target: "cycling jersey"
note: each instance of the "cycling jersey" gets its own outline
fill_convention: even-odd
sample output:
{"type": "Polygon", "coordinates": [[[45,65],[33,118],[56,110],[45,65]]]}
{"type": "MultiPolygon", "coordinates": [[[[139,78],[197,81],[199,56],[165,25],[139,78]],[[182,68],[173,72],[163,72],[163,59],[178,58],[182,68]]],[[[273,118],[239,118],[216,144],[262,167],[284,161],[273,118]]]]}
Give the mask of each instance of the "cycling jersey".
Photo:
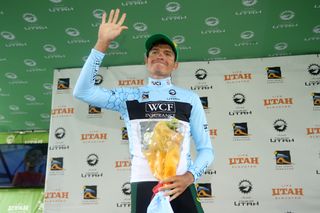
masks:
{"type": "Polygon", "coordinates": [[[152,181],[157,181],[150,169],[147,161],[143,153],[151,132],[157,122],[163,120],[169,120],[175,117],[179,122],[178,131],[184,136],[181,147],[180,159],[177,170],[177,175],[181,175],[188,171],[192,173],[196,181],[199,178],[213,159],[213,151],[208,131],[208,127],[202,105],[199,96],[195,93],[191,91],[177,87],[171,83],[171,78],[160,79],[155,79],[149,78],[147,85],[136,88],[128,88],[124,87],[108,89],[99,87],[94,84],[97,73],[105,54],[94,49],[93,48],[83,67],[73,92],[74,96],[90,104],[95,106],[112,110],[119,112],[124,120],[128,132],[130,153],[131,157],[131,182],[152,181]],[[197,151],[197,155],[193,163],[190,154],[190,137],[192,136],[197,151]]]}

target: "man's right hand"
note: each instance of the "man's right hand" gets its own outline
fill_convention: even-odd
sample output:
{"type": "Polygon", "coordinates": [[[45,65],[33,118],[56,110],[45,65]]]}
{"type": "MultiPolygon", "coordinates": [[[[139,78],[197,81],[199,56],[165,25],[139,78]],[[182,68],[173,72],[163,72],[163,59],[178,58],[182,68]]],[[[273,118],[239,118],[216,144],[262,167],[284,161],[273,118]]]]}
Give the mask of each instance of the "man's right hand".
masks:
{"type": "Polygon", "coordinates": [[[119,21],[118,21],[120,10],[116,8],[116,11],[112,10],[110,12],[107,23],[106,21],[106,17],[107,17],[106,13],[103,13],[101,23],[99,27],[98,38],[98,39],[94,48],[99,51],[101,52],[105,52],[108,48],[109,44],[120,35],[123,30],[128,29],[128,27],[123,25],[124,22],[126,17],[126,13],[123,13],[119,21]]]}

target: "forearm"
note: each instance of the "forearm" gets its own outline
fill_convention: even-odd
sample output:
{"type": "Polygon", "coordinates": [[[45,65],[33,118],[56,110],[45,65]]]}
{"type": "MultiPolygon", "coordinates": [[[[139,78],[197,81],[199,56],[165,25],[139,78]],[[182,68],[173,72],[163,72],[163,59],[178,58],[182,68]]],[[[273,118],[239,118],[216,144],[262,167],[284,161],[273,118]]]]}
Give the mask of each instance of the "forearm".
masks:
{"type": "Polygon", "coordinates": [[[98,51],[92,48],[91,52],[84,65],[79,76],[74,89],[73,91],[73,95],[77,98],[86,101],[85,99],[94,95],[95,91],[95,87],[94,83],[95,81],[95,77],[98,71],[104,55],[103,53],[98,51]]]}

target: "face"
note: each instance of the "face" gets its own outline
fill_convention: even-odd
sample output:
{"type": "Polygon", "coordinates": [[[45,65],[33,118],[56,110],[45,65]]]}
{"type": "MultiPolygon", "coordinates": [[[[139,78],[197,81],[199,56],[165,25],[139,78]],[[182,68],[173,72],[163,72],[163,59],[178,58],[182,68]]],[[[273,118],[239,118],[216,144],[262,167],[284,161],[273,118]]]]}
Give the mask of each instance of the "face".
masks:
{"type": "Polygon", "coordinates": [[[149,51],[149,55],[145,60],[145,64],[146,62],[147,69],[150,73],[150,77],[157,79],[160,79],[169,77],[174,70],[178,68],[178,64],[175,60],[175,55],[171,47],[167,44],[158,44],[160,45],[156,45],[149,51]]]}

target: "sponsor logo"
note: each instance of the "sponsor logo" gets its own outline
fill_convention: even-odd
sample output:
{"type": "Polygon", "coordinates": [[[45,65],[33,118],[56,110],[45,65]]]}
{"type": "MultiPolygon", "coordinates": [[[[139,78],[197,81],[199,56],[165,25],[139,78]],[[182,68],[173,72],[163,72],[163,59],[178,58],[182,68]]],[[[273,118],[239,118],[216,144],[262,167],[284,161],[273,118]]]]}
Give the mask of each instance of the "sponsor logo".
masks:
{"type": "Polygon", "coordinates": [[[163,17],[161,17],[161,20],[165,22],[168,21],[179,21],[186,20],[187,18],[187,16],[183,15],[181,15],[180,11],[181,7],[180,3],[176,2],[170,2],[165,5],[165,8],[168,13],[168,15],[163,17]]]}
{"type": "Polygon", "coordinates": [[[131,161],[129,160],[119,160],[115,161],[115,168],[118,169],[127,169],[131,167],[131,161]]]}
{"type": "Polygon", "coordinates": [[[259,157],[256,157],[250,156],[246,154],[242,154],[236,157],[233,157],[229,158],[229,165],[233,168],[257,168],[260,164],[259,157]]]}
{"type": "Polygon", "coordinates": [[[282,119],[278,119],[274,121],[273,126],[274,128],[278,133],[276,137],[270,138],[270,142],[273,143],[277,143],[275,142],[282,143],[290,143],[295,141],[295,139],[293,138],[288,137],[284,132],[286,131],[288,126],[286,121],[282,119]]]}
{"type": "Polygon", "coordinates": [[[63,166],[63,157],[54,157],[56,158],[51,158],[50,163],[50,171],[60,171],[64,169],[63,166]]]}
{"type": "Polygon", "coordinates": [[[101,114],[102,112],[100,107],[92,106],[94,105],[89,105],[88,108],[88,114],[94,115],[95,114],[101,114]]]}
{"type": "Polygon", "coordinates": [[[69,200],[69,192],[67,191],[52,191],[50,192],[45,192],[44,197],[46,203],[61,203],[65,202],[69,200]]]}
{"type": "Polygon", "coordinates": [[[253,188],[253,184],[248,180],[241,180],[238,185],[238,188],[241,193],[245,195],[238,201],[234,201],[234,206],[240,207],[259,206],[259,201],[254,200],[249,194],[252,192],[253,188]]]}
{"type": "Polygon", "coordinates": [[[126,195],[130,195],[131,193],[131,186],[130,182],[126,182],[122,185],[121,189],[123,194],[126,195]]]}
{"type": "Polygon", "coordinates": [[[145,111],[149,113],[175,113],[176,111],[176,107],[174,102],[150,102],[145,104],[145,111]]]}
{"type": "Polygon", "coordinates": [[[195,71],[195,78],[199,80],[198,84],[195,85],[190,87],[191,90],[209,90],[213,89],[213,85],[212,87],[211,83],[206,82],[205,80],[208,76],[208,73],[206,69],[200,68],[195,71]]]}
{"type": "Polygon", "coordinates": [[[119,86],[139,86],[144,85],[144,80],[142,79],[134,79],[130,80],[119,80],[118,83],[119,86]]]}
{"type": "Polygon", "coordinates": [[[313,100],[313,104],[315,107],[319,107],[320,105],[320,93],[312,93],[313,100]]]}
{"type": "Polygon", "coordinates": [[[147,92],[143,92],[142,95],[142,100],[150,99],[149,98],[149,91],[147,92]]]}
{"type": "Polygon", "coordinates": [[[265,99],[263,101],[264,106],[269,109],[276,108],[289,108],[294,104],[293,99],[294,98],[288,97],[285,98],[281,96],[274,96],[273,98],[265,99]]]}
{"type": "Polygon", "coordinates": [[[80,134],[80,141],[84,143],[101,143],[106,142],[106,141],[108,138],[108,134],[104,132],[97,132],[91,131],[93,132],[85,133],[80,134]]]}
{"type": "Polygon", "coordinates": [[[90,166],[96,166],[98,164],[99,160],[99,159],[98,155],[97,155],[93,153],[91,154],[87,157],[87,164],[90,166]]]}
{"type": "Polygon", "coordinates": [[[241,123],[233,123],[233,128],[234,136],[248,136],[249,134],[248,135],[248,130],[247,123],[245,122],[241,123]]]}
{"type": "Polygon", "coordinates": [[[75,112],[73,107],[56,107],[58,108],[53,108],[51,112],[52,117],[53,116],[60,117],[69,117],[73,115],[74,113],[75,112]]]}
{"type": "Polygon", "coordinates": [[[281,68],[279,67],[268,67],[266,68],[267,72],[267,78],[270,79],[281,79],[282,77],[281,72],[281,68]]]}
{"type": "Polygon", "coordinates": [[[140,6],[148,4],[148,1],[146,0],[129,0],[121,2],[121,4],[123,7],[127,7],[128,5],[128,7],[133,6],[140,6]]]}
{"type": "Polygon", "coordinates": [[[275,199],[282,199],[280,200],[287,199],[300,199],[304,197],[304,189],[301,187],[293,187],[293,186],[288,184],[280,187],[274,188],[272,188],[272,197],[275,199]]]}
{"type": "Polygon", "coordinates": [[[92,200],[93,198],[93,200],[97,199],[97,185],[86,185],[88,186],[84,186],[83,189],[83,199],[88,200],[92,200]]]}
{"type": "Polygon", "coordinates": [[[252,77],[252,73],[246,73],[238,72],[234,72],[234,73],[226,75],[224,75],[224,81],[227,83],[249,83],[247,82],[251,81],[252,77]]]}
{"type": "Polygon", "coordinates": [[[56,129],[54,135],[57,139],[61,139],[65,137],[66,133],[65,129],[61,127],[60,127],[56,129]]]}
{"type": "Polygon", "coordinates": [[[276,170],[291,170],[295,169],[293,167],[294,164],[291,161],[291,155],[289,150],[278,150],[274,152],[276,163],[276,170]]]}
{"type": "Polygon", "coordinates": [[[306,134],[309,138],[316,139],[320,138],[320,127],[308,127],[310,128],[306,128],[306,134]]]}
{"type": "Polygon", "coordinates": [[[200,198],[212,198],[212,194],[211,183],[198,183],[197,185],[196,183],[197,195],[200,198]]]}
{"type": "Polygon", "coordinates": [[[59,78],[58,81],[57,86],[57,90],[62,90],[69,89],[70,83],[70,79],[68,78],[59,78]]]}
{"type": "Polygon", "coordinates": [[[99,178],[103,176],[103,173],[101,173],[95,168],[94,167],[98,164],[99,160],[98,154],[92,153],[87,156],[86,160],[87,164],[91,167],[85,172],[81,173],[81,178],[99,178]]]}
{"type": "Polygon", "coordinates": [[[122,127],[121,130],[121,139],[124,140],[128,140],[128,132],[126,127],[122,127]]]}
{"type": "Polygon", "coordinates": [[[208,104],[208,97],[200,97],[201,105],[202,103],[203,109],[207,110],[205,109],[209,109],[208,104]]]}
{"type": "Polygon", "coordinates": [[[252,113],[252,111],[245,108],[244,103],[246,102],[246,98],[244,94],[240,93],[237,93],[233,95],[232,99],[233,101],[236,105],[236,109],[232,110],[234,111],[229,111],[229,115],[231,116],[246,115],[251,115],[252,113]]]}

